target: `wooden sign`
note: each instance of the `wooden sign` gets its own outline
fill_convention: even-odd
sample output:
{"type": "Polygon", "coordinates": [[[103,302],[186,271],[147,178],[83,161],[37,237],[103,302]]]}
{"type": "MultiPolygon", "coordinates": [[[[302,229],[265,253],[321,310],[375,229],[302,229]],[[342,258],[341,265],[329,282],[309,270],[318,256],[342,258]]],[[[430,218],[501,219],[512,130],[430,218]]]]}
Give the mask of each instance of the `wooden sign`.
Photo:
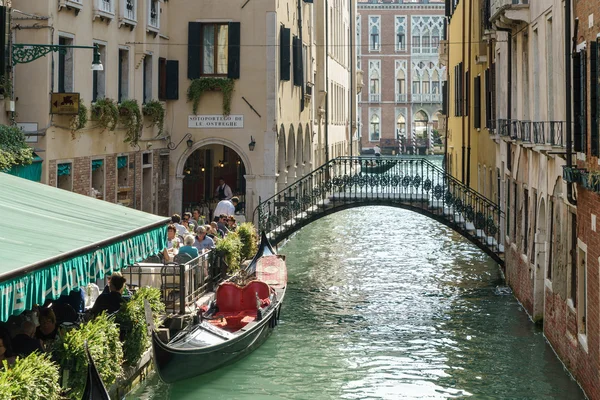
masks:
{"type": "Polygon", "coordinates": [[[78,114],[79,110],[80,94],[78,93],[51,93],[51,109],[50,113],[53,114],[74,115],[78,114]]]}

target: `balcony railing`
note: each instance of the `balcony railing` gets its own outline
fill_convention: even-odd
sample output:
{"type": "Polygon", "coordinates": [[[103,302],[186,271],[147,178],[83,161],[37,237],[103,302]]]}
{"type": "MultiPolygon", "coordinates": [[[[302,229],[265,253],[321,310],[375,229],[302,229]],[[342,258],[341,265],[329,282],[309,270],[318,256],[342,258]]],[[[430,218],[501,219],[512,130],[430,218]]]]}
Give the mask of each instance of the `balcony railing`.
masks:
{"type": "Polygon", "coordinates": [[[150,0],[150,3],[148,13],[148,28],[153,31],[157,33],[160,28],[160,13],[159,4],[158,0],[150,0]]]}
{"type": "Polygon", "coordinates": [[[113,12],[112,5],[112,0],[101,0],[100,3],[100,11],[102,11],[107,13],[111,13],[113,12]]]}
{"type": "Polygon", "coordinates": [[[379,94],[370,94],[369,97],[370,102],[373,103],[379,103],[380,101],[381,95],[379,94]]]}
{"type": "Polygon", "coordinates": [[[537,145],[546,145],[563,147],[565,144],[564,131],[565,121],[524,121],[516,120],[498,119],[498,132],[500,136],[506,136],[514,140],[520,141],[537,145]]]}
{"type": "Polygon", "coordinates": [[[412,94],[411,97],[412,103],[440,103],[442,102],[442,98],[441,94],[432,94],[428,93],[426,94],[412,94]]]}
{"type": "Polygon", "coordinates": [[[396,103],[406,103],[407,101],[407,94],[403,93],[397,93],[396,96],[396,103]]]}

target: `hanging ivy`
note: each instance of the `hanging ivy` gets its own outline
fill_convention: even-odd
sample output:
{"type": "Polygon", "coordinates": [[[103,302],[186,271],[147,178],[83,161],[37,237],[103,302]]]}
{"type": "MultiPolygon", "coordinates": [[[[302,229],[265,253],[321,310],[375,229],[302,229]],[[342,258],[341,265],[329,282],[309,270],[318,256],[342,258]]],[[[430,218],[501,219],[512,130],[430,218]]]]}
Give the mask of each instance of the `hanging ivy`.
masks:
{"type": "Polygon", "coordinates": [[[120,122],[126,127],[126,137],[125,142],[129,142],[133,146],[137,145],[138,142],[141,135],[142,127],[142,116],[138,102],[134,99],[122,101],[119,106],[120,122]]]}
{"type": "Polygon", "coordinates": [[[21,129],[15,126],[0,125],[0,172],[8,169],[15,165],[26,165],[31,164],[33,157],[33,149],[26,144],[24,135],[21,129]]]}
{"type": "Polygon", "coordinates": [[[80,101],[78,114],[73,116],[71,120],[70,125],[73,140],[75,138],[74,133],[79,130],[85,127],[88,121],[88,111],[87,107],[83,103],[83,101],[80,101]]]}
{"type": "Polygon", "coordinates": [[[234,89],[235,81],[232,79],[206,77],[192,80],[187,93],[187,99],[192,102],[193,114],[197,114],[198,107],[200,99],[204,92],[218,90],[222,91],[223,95],[223,115],[226,116],[230,115],[232,94],[234,89]]]}
{"type": "Polygon", "coordinates": [[[109,129],[110,131],[114,131],[116,127],[117,123],[119,119],[119,110],[114,100],[107,98],[103,98],[98,100],[94,103],[92,103],[92,115],[94,120],[98,121],[101,126],[105,129],[109,129]]]}
{"type": "Polygon", "coordinates": [[[156,100],[151,100],[143,105],[142,111],[144,115],[150,118],[152,122],[152,124],[158,128],[158,136],[160,136],[163,132],[165,112],[165,109],[162,103],[156,100]]]}

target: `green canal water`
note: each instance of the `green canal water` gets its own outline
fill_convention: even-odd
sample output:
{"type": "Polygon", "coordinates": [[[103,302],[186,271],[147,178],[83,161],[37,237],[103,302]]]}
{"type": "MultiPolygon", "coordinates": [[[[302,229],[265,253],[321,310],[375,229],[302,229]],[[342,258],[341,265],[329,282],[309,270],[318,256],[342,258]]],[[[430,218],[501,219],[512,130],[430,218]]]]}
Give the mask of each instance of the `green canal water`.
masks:
{"type": "Polygon", "coordinates": [[[242,400],[281,399],[333,400],[338,399],[441,399],[458,398],[495,399],[584,399],[583,393],[567,373],[545,340],[541,330],[529,321],[528,316],[512,295],[499,295],[495,288],[504,284],[496,264],[479,250],[448,228],[419,214],[390,207],[364,207],[338,213],[322,219],[303,229],[279,250],[287,256],[289,285],[281,315],[281,323],[264,345],[243,360],[209,374],[172,385],[165,385],[154,375],[127,399],[238,399],[242,400]]]}

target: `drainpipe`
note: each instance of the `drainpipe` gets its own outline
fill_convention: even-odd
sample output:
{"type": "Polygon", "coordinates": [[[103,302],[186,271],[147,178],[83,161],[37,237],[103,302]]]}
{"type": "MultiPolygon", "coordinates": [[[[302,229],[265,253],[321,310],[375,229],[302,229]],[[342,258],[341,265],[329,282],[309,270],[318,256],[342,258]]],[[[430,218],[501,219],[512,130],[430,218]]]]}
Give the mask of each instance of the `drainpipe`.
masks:
{"type": "Polygon", "coordinates": [[[329,96],[329,61],[328,57],[329,47],[329,21],[328,4],[328,0],[326,0],[325,3],[325,65],[325,133],[325,163],[329,163],[329,140],[328,136],[329,120],[329,104],[328,100],[329,96]]]}
{"type": "MultiPolygon", "coordinates": [[[[472,87],[471,82],[473,80],[472,61],[472,0],[469,0],[468,4],[469,6],[469,18],[468,25],[469,23],[468,34],[468,62],[469,80],[468,85],[469,93],[465,93],[470,100],[469,103],[469,109],[474,99],[470,99],[470,92],[472,87]]],[[[467,110],[468,114],[467,120],[468,138],[467,147],[467,163],[466,186],[470,188],[471,166],[471,133],[472,129],[471,124],[471,116],[472,112],[470,110],[467,110]]]]}
{"type": "MultiPolygon", "coordinates": [[[[572,155],[572,112],[571,73],[571,50],[570,45],[575,46],[575,39],[571,34],[571,0],[565,0],[565,76],[566,74],[565,85],[566,137],[566,163],[569,167],[573,164],[572,155]]],[[[573,183],[567,183],[567,199],[570,204],[577,205],[577,202],[573,195],[573,183]]]]}
{"type": "MultiPolygon", "coordinates": [[[[462,148],[461,156],[462,160],[461,165],[461,182],[465,184],[466,171],[465,173],[466,164],[465,160],[466,154],[465,131],[464,105],[465,105],[464,99],[465,95],[464,90],[465,86],[464,75],[465,77],[464,71],[460,70],[461,76],[461,90],[462,94],[461,103],[461,126],[462,148]]],[[[464,62],[465,54],[465,46],[467,41],[466,34],[466,30],[464,25],[466,17],[466,8],[467,4],[463,2],[462,19],[463,25],[462,30],[462,34],[463,38],[462,43],[461,58],[464,62]]],[[[463,67],[465,64],[463,61],[463,67]]]]}

